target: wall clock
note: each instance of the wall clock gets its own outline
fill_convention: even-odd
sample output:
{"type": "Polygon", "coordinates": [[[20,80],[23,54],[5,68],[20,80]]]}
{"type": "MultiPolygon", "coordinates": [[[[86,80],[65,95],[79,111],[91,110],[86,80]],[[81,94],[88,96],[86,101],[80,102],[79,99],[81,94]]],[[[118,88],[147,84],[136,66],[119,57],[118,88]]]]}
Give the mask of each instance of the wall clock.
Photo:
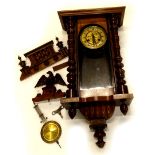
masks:
{"type": "Polygon", "coordinates": [[[94,130],[94,137],[97,138],[97,146],[101,148],[103,147],[105,143],[103,139],[106,134],[104,130],[107,126],[107,121],[112,117],[116,106],[120,107],[120,111],[125,115],[133,98],[133,94],[128,92],[128,87],[125,80],[125,70],[123,69],[124,65],[122,61],[119,42],[118,29],[122,26],[124,17],[125,7],[104,8],[92,9],[74,10],[58,11],[58,13],[63,30],[67,32],[68,36],[68,48],[63,46],[63,42],[56,38],[58,48],[60,49],[56,53],[53,46],[54,44],[53,40],[25,54],[25,57],[29,58],[31,62],[31,66],[27,66],[25,61],[18,57],[20,61],[19,64],[22,68],[21,69],[22,74],[20,79],[22,80],[68,56],[68,62],[52,67],[54,71],[61,69],[64,67],[68,66],[67,71],[68,71],[67,78],[68,83],[66,93],[56,89],[55,84],[67,85],[59,74],[53,75],[52,71],[47,72],[48,76],[42,75],[35,87],[43,86],[44,85],[42,94],[38,93],[36,97],[32,99],[35,106],[34,107],[40,118],[42,123],[44,123],[41,130],[41,136],[44,141],[48,143],[58,142],[58,140],[61,134],[61,126],[55,121],[47,121],[47,119],[39,108],[38,103],[41,101],[48,101],[51,99],[60,98],[61,106],[56,110],[52,112],[52,115],[59,114],[62,118],[61,110],[65,108],[72,120],[75,116],[78,109],[89,123],[89,127],[94,130]]]}
{"type": "Polygon", "coordinates": [[[69,58],[67,71],[68,69],[67,81],[68,79],[68,89],[66,93],[66,97],[61,99],[61,103],[68,111],[70,118],[74,118],[78,109],[89,122],[91,130],[93,128],[95,132],[94,136],[98,139],[96,143],[98,147],[102,148],[106,142],[102,141],[105,134],[104,130],[107,126],[106,121],[112,117],[116,106],[119,106],[121,111],[125,115],[128,110],[128,106],[133,98],[133,94],[129,93],[128,90],[125,79],[125,72],[123,68],[122,58],[120,53],[120,49],[118,31],[119,27],[122,26],[124,17],[125,7],[106,8],[92,9],[76,10],[58,11],[58,13],[61,23],[63,29],[67,32],[68,36],[68,54],[69,58]]]}

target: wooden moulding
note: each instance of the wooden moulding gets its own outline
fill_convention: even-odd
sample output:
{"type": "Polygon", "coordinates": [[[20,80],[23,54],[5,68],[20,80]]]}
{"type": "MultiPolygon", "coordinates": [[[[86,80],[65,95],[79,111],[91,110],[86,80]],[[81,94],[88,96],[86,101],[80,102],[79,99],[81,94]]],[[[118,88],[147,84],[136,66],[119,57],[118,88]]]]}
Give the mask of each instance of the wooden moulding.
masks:
{"type": "Polygon", "coordinates": [[[58,44],[56,44],[59,48],[58,52],[55,51],[53,45],[54,47],[54,43],[55,42],[51,41],[29,52],[24,54],[24,56],[30,60],[31,64],[30,66],[27,66],[25,61],[22,60],[21,57],[18,57],[19,61],[20,59],[19,65],[22,67],[20,71],[22,72],[20,79],[21,80],[23,80],[28,77],[44,69],[49,66],[54,64],[59,61],[68,56],[68,51],[66,47],[64,47],[62,42],[57,38],[56,37],[57,43],[58,44]]]}
{"type": "Polygon", "coordinates": [[[123,23],[124,14],[125,10],[125,6],[120,6],[122,7],[110,7],[104,8],[90,9],[86,9],[74,10],[70,10],[58,11],[58,13],[61,23],[62,27],[65,31],[67,30],[67,26],[64,24],[66,19],[68,16],[72,17],[76,16],[77,18],[79,15],[80,19],[82,16],[91,16],[89,15],[93,16],[93,15],[95,16],[100,14],[104,15],[113,14],[119,14],[119,25],[120,27],[123,23]],[[90,13],[91,11],[91,15],[90,13]]]}
{"type": "Polygon", "coordinates": [[[72,103],[76,103],[81,104],[86,102],[90,103],[89,102],[93,103],[92,102],[96,103],[94,102],[103,102],[114,101],[116,106],[120,106],[121,104],[120,100],[121,101],[126,101],[126,103],[128,106],[131,102],[133,98],[133,94],[114,94],[116,95],[105,96],[101,96],[85,97],[81,97],[65,98],[61,98],[61,100],[60,100],[62,105],[65,106],[67,106],[67,104],[72,103]]]}
{"type": "Polygon", "coordinates": [[[68,62],[64,62],[64,63],[54,66],[53,69],[55,71],[62,69],[68,66],[68,62]]]}
{"type": "Polygon", "coordinates": [[[34,98],[32,98],[33,103],[36,104],[36,102],[37,102],[46,101],[44,100],[50,101],[51,99],[55,99],[63,97],[65,97],[65,93],[60,90],[61,89],[57,90],[56,89],[55,87],[50,87],[52,88],[45,88],[43,89],[43,93],[41,94],[36,94],[38,95],[34,98]]]}

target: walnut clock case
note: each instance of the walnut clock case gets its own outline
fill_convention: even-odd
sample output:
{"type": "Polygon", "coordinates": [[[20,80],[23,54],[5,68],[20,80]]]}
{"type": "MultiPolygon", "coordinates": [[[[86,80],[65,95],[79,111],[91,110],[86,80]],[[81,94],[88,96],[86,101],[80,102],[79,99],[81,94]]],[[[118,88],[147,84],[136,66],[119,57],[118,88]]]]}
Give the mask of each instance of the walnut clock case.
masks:
{"type": "Polygon", "coordinates": [[[125,72],[123,68],[122,58],[120,52],[119,38],[118,33],[118,29],[122,26],[124,17],[125,7],[104,8],[94,9],[74,10],[58,11],[58,13],[61,23],[63,29],[67,32],[68,36],[68,52],[69,58],[67,71],[68,71],[67,79],[68,81],[68,89],[66,93],[66,98],[61,98],[61,103],[68,111],[70,118],[75,118],[77,108],[90,123],[90,128],[95,131],[94,135],[97,139],[96,145],[101,148],[105,145],[103,138],[106,135],[104,131],[106,127],[106,121],[111,118],[114,112],[116,106],[119,106],[121,111],[125,115],[128,110],[128,106],[131,102],[133,98],[133,94],[129,93],[128,90],[125,79],[125,72]]]}

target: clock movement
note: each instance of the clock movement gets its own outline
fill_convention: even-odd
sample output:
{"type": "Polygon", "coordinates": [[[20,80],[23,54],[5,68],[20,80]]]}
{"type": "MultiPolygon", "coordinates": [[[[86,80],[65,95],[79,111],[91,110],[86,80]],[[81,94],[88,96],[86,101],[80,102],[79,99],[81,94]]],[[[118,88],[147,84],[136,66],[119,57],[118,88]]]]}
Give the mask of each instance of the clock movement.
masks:
{"type": "Polygon", "coordinates": [[[95,132],[94,136],[97,138],[97,146],[102,148],[106,142],[102,141],[105,134],[104,130],[107,126],[106,121],[111,118],[115,110],[115,106],[119,106],[121,111],[125,115],[128,110],[128,106],[133,98],[133,94],[128,93],[128,88],[126,84],[125,77],[125,72],[123,68],[122,58],[120,52],[119,38],[118,33],[118,29],[122,26],[124,17],[125,7],[104,8],[94,9],[72,10],[58,11],[59,16],[63,30],[67,31],[68,37],[68,56],[69,56],[67,72],[68,71],[67,79],[68,81],[68,89],[66,93],[66,97],[61,99],[61,103],[68,111],[70,118],[75,118],[77,108],[90,123],[90,128],[94,130],[95,132]]]}

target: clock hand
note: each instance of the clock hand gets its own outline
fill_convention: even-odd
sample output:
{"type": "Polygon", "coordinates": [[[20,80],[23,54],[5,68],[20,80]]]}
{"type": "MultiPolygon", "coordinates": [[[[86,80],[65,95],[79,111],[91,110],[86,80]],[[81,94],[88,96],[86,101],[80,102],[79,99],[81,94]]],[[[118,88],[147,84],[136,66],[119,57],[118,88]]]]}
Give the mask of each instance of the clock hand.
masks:
{"type": "Polygon", "coordinates": [[[92,32],[92,36],[93,44],[96,44],[96,42],[94,34],[92,32]]]}

